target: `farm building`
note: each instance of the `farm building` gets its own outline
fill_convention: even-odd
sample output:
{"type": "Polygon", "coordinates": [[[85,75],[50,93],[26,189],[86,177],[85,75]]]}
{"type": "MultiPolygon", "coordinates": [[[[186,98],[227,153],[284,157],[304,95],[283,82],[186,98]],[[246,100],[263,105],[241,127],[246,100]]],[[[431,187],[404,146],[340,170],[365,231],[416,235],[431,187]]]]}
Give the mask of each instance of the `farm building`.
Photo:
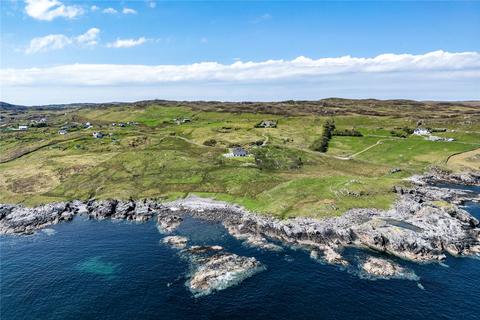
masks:
{"type": "Polygon", "coordinates": [[[103,138],[103,136],[104,136],[102,132],[93,132],[93,137],[96,138],[103,138]]]}

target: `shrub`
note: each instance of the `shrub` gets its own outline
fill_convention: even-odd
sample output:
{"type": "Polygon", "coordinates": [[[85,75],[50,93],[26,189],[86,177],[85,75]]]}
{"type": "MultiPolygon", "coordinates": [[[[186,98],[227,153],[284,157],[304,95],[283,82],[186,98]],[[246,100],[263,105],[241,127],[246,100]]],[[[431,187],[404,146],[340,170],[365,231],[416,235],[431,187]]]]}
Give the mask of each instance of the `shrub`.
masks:
{"type": "Polygon", "coordinates": [[[401,138],[407,138],[407,133],[400,131],[395,130],[391,130],[390,133],[393,136],[401,138]]]}
{"type": "Polygon", "coordinates": [[[336,130],[333,132],[333,136],[355,136],[359,137],[363,136],[362,133],[355,129],[345,129],[343,130],[336,130]]]}
{"type": "Polygon", "coordinates": [[[217,143],[218,142],[214,139],[209,139],[205,141],[204,140],[203,145],[207,146],[211,146],[212,147],[216,145],[217,143]]]}

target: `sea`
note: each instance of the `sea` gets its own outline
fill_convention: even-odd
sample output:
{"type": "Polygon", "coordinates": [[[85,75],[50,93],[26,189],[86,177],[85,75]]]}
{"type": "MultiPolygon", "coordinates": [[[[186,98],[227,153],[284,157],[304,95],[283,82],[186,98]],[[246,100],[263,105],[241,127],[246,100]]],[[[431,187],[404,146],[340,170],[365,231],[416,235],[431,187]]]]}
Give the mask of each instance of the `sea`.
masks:
{"type": "MultiPolygon", "coordinates": [[[[284,247],[284,251],[274,252],[246,246],[228,234],[222,225],[189,218],[173,234],[187,236],[192,245],[222,245],[226,251],[243,256],[254,257],[263,264],[265,270],[227,288],[202,296],[193,295],[186,284],[191,273],[191,266],[178,250],[161,243],[166,234],[158,232],[155,221],[140,223],[105,220],[97,221],[78,216],[72,222],[62,223],[29,236],[0,236],[0,320],[37,319],[196,319],[427,319],[480,319],[480,260],[475,258],[461,258],[449,257],[441,263],[417,264],[358,249],[347,249],[342,253],[350,263],[349,267],[332,266],[310,257],[309,252],[300,248],[284,247]],[[382,279],[367,276],[360,271],[359,264],[370,255],[391,259],[403,266],[410,273],[401,279],[382,279]]],[[[475,203],[467,203],[464,208],[480,219],[480,205],[475,203]]],[[[479,187],[469,187],[476,193],[479,187]]]]}

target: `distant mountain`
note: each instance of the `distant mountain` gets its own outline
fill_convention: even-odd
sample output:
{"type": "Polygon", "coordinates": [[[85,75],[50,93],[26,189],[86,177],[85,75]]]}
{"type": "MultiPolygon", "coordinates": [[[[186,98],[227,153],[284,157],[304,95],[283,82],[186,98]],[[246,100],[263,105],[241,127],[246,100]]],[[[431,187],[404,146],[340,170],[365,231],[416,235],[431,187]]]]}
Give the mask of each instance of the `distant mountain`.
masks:
{"type": "Polygon", "coordinates": [[[424,108],[433,108],[437,107],[446,108],[453,106],[458,106],[476,108],[480,107],[480,101],[476,100],[466,101],[421,101],[402,99],[378,100],[380,99],[352,99],[332,97],[318,100],[295,100],[264,102],[248,101],[228,102],[230,101],[180,101],[155,99],[132,102],[81,103],[56,104],[29,106],[15,105],[4,102],[0,102],[0,110],[25,110],[29,108],[40,110],[83,108],[87,107],[94,108],[103,108],[115,106],[134,106],[143,107],[151,105],[169,106],[176,105],[180,105],[202,110],[218,109],[218,111],[227,111],[242,112],[242,109],[250,109],[253,107],[260,111],[264,109],[284,109],[295,108],[301,111],[302,109],[308,113],[321,108],[338,108],[342,109],[349,108],[363,108],[368,109],[374,113],[380,108],[386,107],[403,109],[404,107],[413,108],[417,107],[424,108]]]}
{"type": "Polygon", "coordinates": [[[13,110],[11,111],[20,110],[26,110],[28,107],[20,105],[9,104],[9,103],[4,102],[0,101],[0,110],[13,110]]]}

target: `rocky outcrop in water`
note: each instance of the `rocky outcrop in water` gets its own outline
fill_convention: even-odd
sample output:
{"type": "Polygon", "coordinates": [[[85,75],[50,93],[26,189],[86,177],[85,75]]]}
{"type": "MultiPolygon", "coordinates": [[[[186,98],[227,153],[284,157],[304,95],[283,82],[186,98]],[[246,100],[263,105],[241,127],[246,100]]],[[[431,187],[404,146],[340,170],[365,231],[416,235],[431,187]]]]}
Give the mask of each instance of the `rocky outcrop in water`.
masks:
{"type": "Polygon", "coordinates": [[[364,261],[361,265],[362,270],[370,275],[377,277],[384,278],[403,278],[407,276],[412,273],[399,265],[391,261],[385,259],[370,257],[364,261]]]}
{"type": "Polygon", "coordinates": [[[174,248],[178,249],[182,249],[186,247],[188,240],[186,237],[180,236],[169,236],[162,239],[162,242],[169,245],[174,248]]]}
{"type": "Polygon", "coordinates": [[[195,296],[200,296],[207,295],[215,291],[222,290],[237,284],[259,272],[265,269],[263,265],[253,257],[244,257],[228,252],[224,252],[222,247],[218,246],[195,246],[183,251],[188,254],[187,258],[191,262],[192,270],[189,278],[186,284],[195,296]]]}
{"type": "Polygon", "coordinates": [[[347,266],[349,263],[341,256],[342,255],[332,248],[328,246],[327,246],[323,248],[323,255],[321,255],[319,251],[315,249],[310,252],[310,256],[312,259],[324,261],[329,264],[336,265],[347,266]]]}
{"type": "Polygon", "coordinates": [[[179,249],[182,256],[189,261],[191,270],[186,285],[195,296],[200,296],[207,295],[215,291],[222,290],[237,284],[259,272],[265,269],[263,265],[253,257],[249,257],[239,256],[233,253],[225,252],[223,247],[217,245],[209,246],[207,245],[187,247],[188,238],[181,236],[168,236],[161,241],[175,249],[179,249]]]}
{"type": "Polygon", "coordinates": [[[169,233],[174,231],[182,223],[183,219],[183,218],[177,215],[173,215],[161,213],[160,212],[157,216],[157,220],[158,228],[162,233],[169,233]]]}

